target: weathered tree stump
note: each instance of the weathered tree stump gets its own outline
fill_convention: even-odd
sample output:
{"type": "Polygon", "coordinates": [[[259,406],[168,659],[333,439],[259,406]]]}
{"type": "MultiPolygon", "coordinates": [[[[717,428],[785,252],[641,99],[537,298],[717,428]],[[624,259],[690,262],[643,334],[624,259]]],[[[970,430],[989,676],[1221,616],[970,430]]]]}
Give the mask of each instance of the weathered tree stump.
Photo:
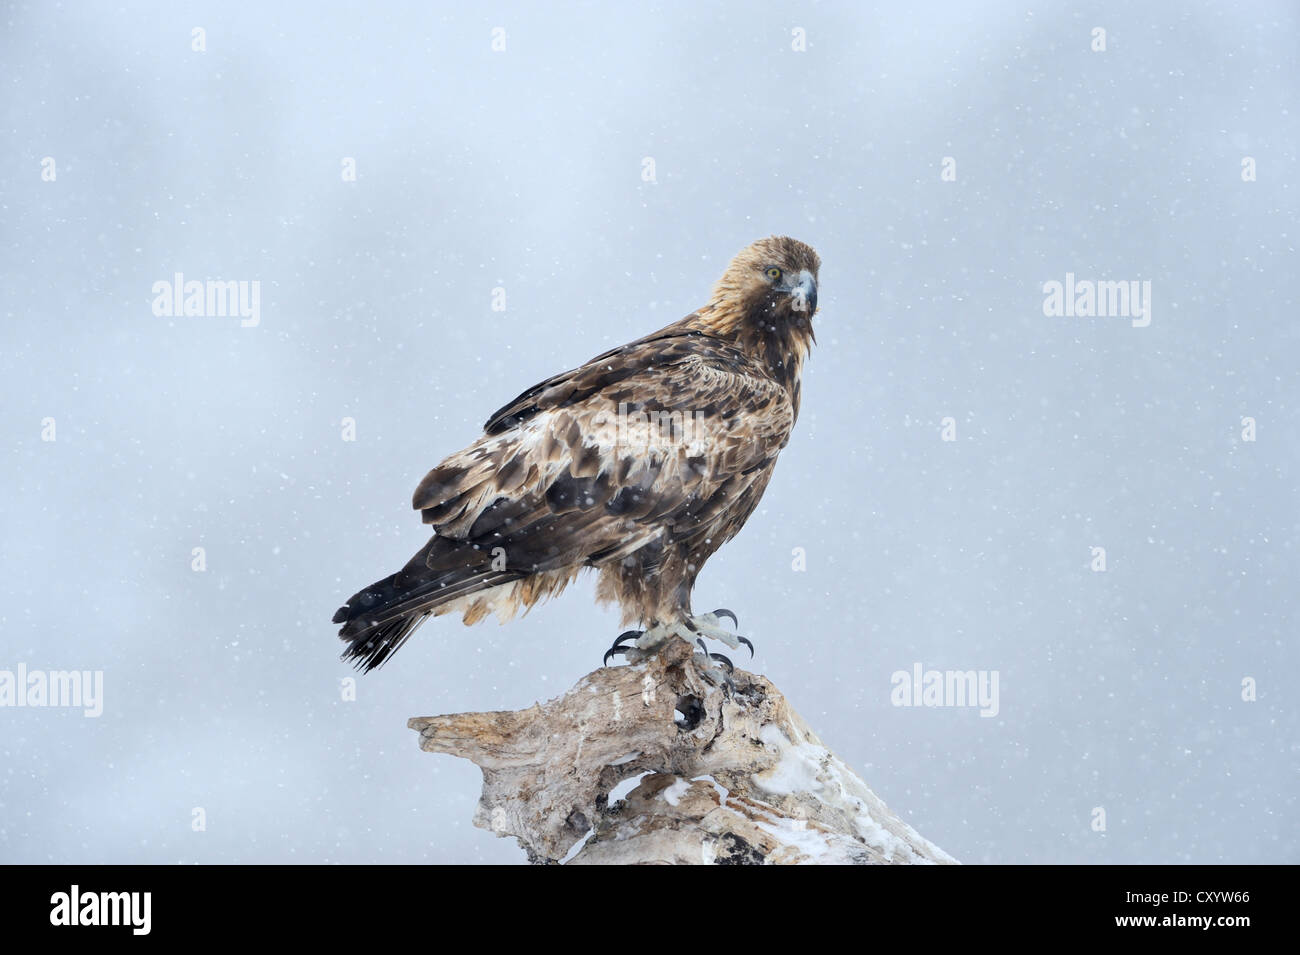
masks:
{"type": "Polygon", "coordinates": [[[562,697],[520,711],[459,714],[411,719],[408,727],[420,731],[422,750],[468,758],[482,768],[484,780],[474,825],[517,839],[532,861],[538,863],[840,864],[923,864],[956,862],[901,821],[839,758],[829,751],[773,685],[763,677],[737,669],[730,688],[708,677],[686,643],[678,642],[638,665],[605,668],[587,675],[562,697]],[[619,782],[640,777],[624,799],[609,798],[619,782]]]}

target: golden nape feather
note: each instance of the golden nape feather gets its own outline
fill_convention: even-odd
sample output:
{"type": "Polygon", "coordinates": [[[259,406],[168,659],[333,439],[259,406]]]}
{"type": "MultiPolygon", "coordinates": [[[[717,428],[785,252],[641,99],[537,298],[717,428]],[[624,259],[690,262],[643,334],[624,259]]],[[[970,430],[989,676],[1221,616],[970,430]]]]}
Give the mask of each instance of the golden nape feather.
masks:
{"type": "Polygon", "coordinates": [[[738,532],[758,504],[799,413],[801,369],[811,347],[820,261],[812,248],[791,238],[772,237],[754,242],[731,260],[706,304],[680,321],[531,387],[491,416],[480,439],[441,462],[419,484],[412,503],[435,534],[402,570],[359,591],[333,616],[347,645],[344,655],[366,671],[383,663],[428,617],[457,612],[471,625],[493,614],[503,621],[564,590],[583,568],[596,569],[598,599],[619,604],[625,624],[640,623],[634,648],[616,644],[610,651],[645,655],[672,638],[713,637],[734,647],[744,640],[722,627],[714,614],[693,615],[690,592],[707,558],[738,532]]]}

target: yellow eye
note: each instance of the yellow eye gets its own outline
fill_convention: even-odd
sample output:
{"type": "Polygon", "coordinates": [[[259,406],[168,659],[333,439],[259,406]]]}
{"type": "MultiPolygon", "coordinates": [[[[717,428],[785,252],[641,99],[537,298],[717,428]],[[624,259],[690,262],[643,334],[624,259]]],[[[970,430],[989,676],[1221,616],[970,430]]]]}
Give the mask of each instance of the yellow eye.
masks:
{"type": "Polygon", "coordinates": [[[783,273],[781,269],[776,267],[768,267],[765,271],[766,276],[773,281],[777,281],[781,279],[783,273]]]}

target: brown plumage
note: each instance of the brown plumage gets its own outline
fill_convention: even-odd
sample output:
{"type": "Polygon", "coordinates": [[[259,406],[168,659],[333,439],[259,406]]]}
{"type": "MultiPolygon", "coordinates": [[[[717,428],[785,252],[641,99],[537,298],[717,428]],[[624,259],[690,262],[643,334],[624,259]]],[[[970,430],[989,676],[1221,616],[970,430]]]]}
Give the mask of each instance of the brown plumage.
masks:
{"type": "Polygon", "coordinates": [[[710,555],[738,532],[758,504],[799,412],[801,368],[812,343],[819,258],[812,248],[788,237],[770,237],[749,245],[731,261],[705,306],[667,327],[534,386],[489,418],[483,436],[430,471],[415,491],[413,505],[436,533],[401,571],[362,590],[334,615],[349,658],[368,671],[386,660],[428,616],[460,611],[467,625],[495,612],[502,621],[563,590],[585,566],[598,569],[598,599],[619,603],[625,623],[672,627],[691,617],[690,596],[697,575],[710,555]]]}

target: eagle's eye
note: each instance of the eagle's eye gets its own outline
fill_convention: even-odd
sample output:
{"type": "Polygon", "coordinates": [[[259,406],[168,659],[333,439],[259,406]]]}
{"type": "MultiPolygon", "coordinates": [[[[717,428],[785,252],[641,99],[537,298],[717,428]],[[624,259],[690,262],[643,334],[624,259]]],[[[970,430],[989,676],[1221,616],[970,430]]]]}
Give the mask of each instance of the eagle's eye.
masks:
{"type": "Polygon", "coordinates": [[[765,271],[765,275],[771,280],[775,282],[780,280],[783,274],[781,269],[776,267],[768,267],[765,271]]]}

